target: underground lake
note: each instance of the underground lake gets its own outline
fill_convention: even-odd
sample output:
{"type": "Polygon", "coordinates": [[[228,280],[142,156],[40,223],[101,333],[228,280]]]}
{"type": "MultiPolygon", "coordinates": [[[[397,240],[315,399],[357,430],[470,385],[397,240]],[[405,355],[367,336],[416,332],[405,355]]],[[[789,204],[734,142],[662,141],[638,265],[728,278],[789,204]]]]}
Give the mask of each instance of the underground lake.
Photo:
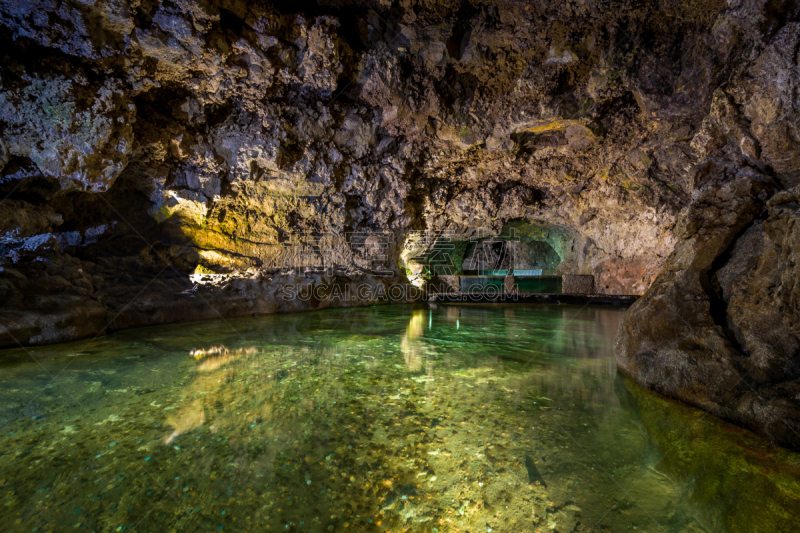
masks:
{"type": "Polygon", "coordinates": [[[269,531],[557,532],[592,531],[702,532],[798,531],[800,523],[800,456],[698,410],[641,388],[617,371],[612,342],[626,309],[586,305],[449,305],[423,304],[365,307],[135,329],[76,343],[0,351],[0,484],[3,492],[0,528],[4,531],[269,531]]]}
{"type": "Polygon", "coordinates": [[[0,0],[0,532],[571,533],[799,533],[800,512],[800,0],[0,0]]]}

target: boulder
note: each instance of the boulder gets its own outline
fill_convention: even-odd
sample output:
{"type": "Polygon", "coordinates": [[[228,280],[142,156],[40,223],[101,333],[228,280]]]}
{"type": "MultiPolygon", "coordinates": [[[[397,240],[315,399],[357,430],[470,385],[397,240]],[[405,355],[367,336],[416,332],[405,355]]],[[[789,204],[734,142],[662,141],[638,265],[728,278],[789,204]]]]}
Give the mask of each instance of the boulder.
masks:
{"type": "Polygon", "coordinates": [[[700,186],[680,225],[676,247],[657,279],[626,315],[615,342],[618,368],[641,385],[704,410],[749,429],[780,445],[800,450],[800,312],[796,258],[799,248],[798,188],[772,195],[775,182],[753,169],[731,166],[710,168],[708,177],[700,186]]]}

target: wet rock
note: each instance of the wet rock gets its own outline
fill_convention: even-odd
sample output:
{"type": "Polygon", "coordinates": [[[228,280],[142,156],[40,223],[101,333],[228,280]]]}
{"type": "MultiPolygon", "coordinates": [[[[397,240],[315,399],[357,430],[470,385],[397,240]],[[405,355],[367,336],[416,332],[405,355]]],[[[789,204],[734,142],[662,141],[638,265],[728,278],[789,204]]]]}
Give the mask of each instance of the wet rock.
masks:
{"type": "Polygon", "coordinates": [[[725,169],[715,168],[689,207],[680,230],[678,242],[663,270],[646,294],[632,306],[621,327],[616,343],[618,367],[640,384],[744,426],[779,444],[799,449],[797,415],[800,409],[797,397],[800,385],[796,359],[800,344],[797,333],[800,316],[796,302],[796,274],[790,265],[796,252],[797,190],[781,192],[770,199],[775,186],[765,175],[741,168],[726,176],[725,169]]]}
{"type": "MultiPolygon", "coordinates": [[[[725,88],[716,88],[708,114],[690,142],[700,163],[693,171],[694,191],[691,205],[681,214],[676,246],[654,284],[631,309],[617,336],[617,358],[620,368],[636,382],[748,428],[766,438],[790,448],[800,449],[800,430],[796,422],[800,411],[797,357],[800,349],[795,271],[797,207],[796,161],[800,154],[796,140],[797,104],[786,97],[795,82],[799,59],[785,48],[798,39],[795,21],[774,30],[779,39],[767,39],[750,51],[752,59],[744,68],[747,73],[725,88]]],[[[715,31],[729,54],[750,22],[766,23],[770,13],[755,10],[753,5],[736,4],[733,10],[718,20],[715,31]]]]}

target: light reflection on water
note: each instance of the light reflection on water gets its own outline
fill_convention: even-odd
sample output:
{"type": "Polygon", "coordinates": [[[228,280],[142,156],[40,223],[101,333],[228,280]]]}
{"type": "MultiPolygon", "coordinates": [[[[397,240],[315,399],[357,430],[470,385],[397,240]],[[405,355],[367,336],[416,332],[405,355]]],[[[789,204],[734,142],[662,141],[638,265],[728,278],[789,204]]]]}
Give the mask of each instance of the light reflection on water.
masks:
{"type": "Polygon", "coordinates": [[[3,530],[59,530],[67,527],[87,530],[196,531],[486,531],[797,531],[798,457],[703,414],[644,391],[616,374],[611,343],[623,313],[621,309],[510,305],[502,306],[378,307],[204,323],[129,331],[98,340],[32,350],[36,364],[21,350],[4,352],[0,388],[2,519],[3,530]]]}

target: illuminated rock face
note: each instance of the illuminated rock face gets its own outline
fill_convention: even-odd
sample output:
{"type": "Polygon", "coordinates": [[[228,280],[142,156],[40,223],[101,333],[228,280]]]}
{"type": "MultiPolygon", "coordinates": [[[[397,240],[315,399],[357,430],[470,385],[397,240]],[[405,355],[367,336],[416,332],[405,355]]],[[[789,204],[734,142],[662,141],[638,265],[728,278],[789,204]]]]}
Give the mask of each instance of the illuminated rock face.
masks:
{"type": "Polygon", "coordinates": [[[797,102],[786,98],[786,91],[796,92],[800,26],[793,21],[773,30],[772,37],[742,66],[744,74],[724,89],[715,90],[708,113],[690,145],[705,157],[695,172],[692,200],[681,216],[675,234],[678,242],[657,279],[629,311],[617,337],[617,357],[620,368],[640,384],[699,407],[744,426],[773,441],[800,450],[800,282],[797,269],[800,180],[798,174],[797,102]],[[784,156],[771,160],[779,150],[784,156]]]}
{"type": "Polygon", "coordinates": [[[1,344],[56,342],[135,325],[248,313],[293,310],[343,303],[283,300],[278,282],[313,285],[366,278],[382,286],[424,280],[425,272],[405,261],[420,242],[414,230],[447,231],[466,236],[499,234],[516,224],[558,254],[562,273],[594,275],[596,291],[608,294],[646,294],[629,315],[619,340],[621,367],[641,382],[686,399],[685,381],[646,374],[683,357],[708,355],[713,338],[743,358],[735,370],[768,382],[793,375],[798,343],[791,333],[764,333],[765,323],[790,332],[797,314],[795,199],[800,178],[800,133],[798,129],[798,14],[793,3],[699,0],[631,6],[622,2],[427,2],[373,3],[326,0],[320,2],[154,1],[53,2],[0,0],[0,173],[0,238],[1,344]],[[300,234],[325,241],[304,244],[314,266],[335,271],[310,274],[289,270],[287,250],[300,234]],[[207,275],[217,285],[193,287],[188,274],[207,275]],[[669,316],[689,318],[690,326],[668,324],[669,316]],[[375,248],[379,261],[363,256],[375,248]]]}
{"type": "Polygon", "coordinates": [[[701,408],[750,429],[772,441],[800,450],[800,369],[797,362],[800,349],[800,286],[796,264],[800,240],[798,221],[800,214],[800,190],[796,187],[774,194],[776,183],[757,171],[745,168],[717,167],[701,186],[678,233],[679,240],[664,269],[648,291],[629,310],[617,336],[616,353],[620,369],[642,385],[701,408]]]}

